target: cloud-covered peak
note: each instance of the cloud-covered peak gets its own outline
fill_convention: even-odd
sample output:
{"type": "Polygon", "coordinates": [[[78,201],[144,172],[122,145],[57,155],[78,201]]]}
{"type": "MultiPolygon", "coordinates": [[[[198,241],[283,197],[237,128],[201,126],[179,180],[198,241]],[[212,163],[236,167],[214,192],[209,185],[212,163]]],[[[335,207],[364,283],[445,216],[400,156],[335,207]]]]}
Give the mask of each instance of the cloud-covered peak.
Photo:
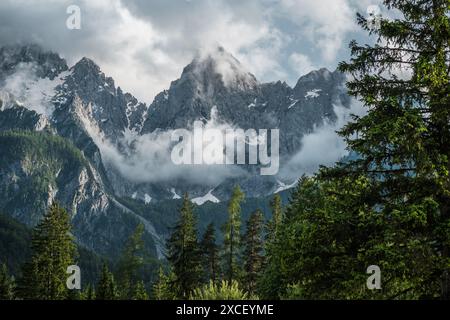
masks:
{"type": "Polygon", "coordinates": [[[68,69],[67,62],[56,53],[44,49],[40,46],[36,44],[28,44],[26,45],[13,45],[5,46],[0,48],[0,77],[3,76],[9,75],[17,71],[18,68],[22,68],[24,63],[25,64],[33,65],[33,70],[38,78],[48,78],[52,80],[60,73],[68,69]]]}
{"type": "Polygon", "coordinates": [[[257,86],[258,83],[254,75],[247,71],[245,67],[230,53],[221,46],[217,46],[210,49],[200,51],[189,65],[185,67],[180,80],[182,81],[189,80],[193,80],[197,82],[201,85],[213,84],[215,86],[219,86],[221,84],[229,88],[236,88],[244,90],[253,89],[257,86]]]}

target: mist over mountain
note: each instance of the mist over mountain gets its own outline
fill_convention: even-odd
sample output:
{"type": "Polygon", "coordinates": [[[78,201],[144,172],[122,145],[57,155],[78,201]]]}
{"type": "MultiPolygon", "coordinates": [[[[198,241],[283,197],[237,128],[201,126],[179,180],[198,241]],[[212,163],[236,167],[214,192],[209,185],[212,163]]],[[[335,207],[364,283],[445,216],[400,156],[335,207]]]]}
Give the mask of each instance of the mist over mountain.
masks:
{"type": "Polygon", "coordinates": [[[114,255],[119,245],[139,222],[144,222],[148,243],[157,257],[162,257],[164,249],[164,230],[156,228],[151,216],[144,216],[126,201],[156,206],[165,201],[177,201],[183,193],[188,191],[194,203],[201,205],[206,202],[219,203],[227,200],[234,185],[239,184],[249,198],[263,198],[293,187],[298,177],[305,173],[312,173],[321,164],[332,163],[345,155],[345,145],[333,132],[346,122],[350,113],[359,111],[347,95],[345,88],[345,75],[325,69],[317,70],[302,76],[293,88],[283,82],[261,83],[235,58],[220,46],[198,55],[182,72],[179,79],[174,80],[168,89],[158,94],[149,105],[139,101],[130,93],[126,93],[91,60],[85,57],[71,67],[58,55],[35,45],[4,47],[0,49],[0,190],[3,196],[0,202],[0,210],[32,227],[53,201],[57,201],[71,211],[76,237],[80,244],[100,254],[114,255]],[[226,129],[280,129],[280,172],[273,176],[260,176],[258,166],[216,165],[177,166],[171,162],[170,153],[174,143],[171,139],[172,130],[183,128],[191,131],[194,121],[203,121],[205,128],[226,129]]]}

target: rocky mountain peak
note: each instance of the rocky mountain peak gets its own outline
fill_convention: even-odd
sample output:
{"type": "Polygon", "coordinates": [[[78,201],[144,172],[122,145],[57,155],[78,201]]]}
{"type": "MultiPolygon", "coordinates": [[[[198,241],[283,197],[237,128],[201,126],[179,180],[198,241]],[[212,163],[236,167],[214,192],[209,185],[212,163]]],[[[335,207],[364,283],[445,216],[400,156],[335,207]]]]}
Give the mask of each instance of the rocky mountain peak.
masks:
{"type": "Polygon", "coordinates": [[[0,49],[0,80],[5,77],[15,72],[18,65],[24,63],[34,64],[36,75],[40,78],[48,78],[52,80],[62,72],[68,70],[67,62],[56,53],[45,50],[35,43],[30,45],[13,45],[2,47],[0,49]]]}
{"type": "Polygon", "coordinates": [[[84,57],[70,69],[72,73],[71,77],[73,78],[74,82],[81,91],[98,92],[96,91],[105,90],[115,95],[116,90],[114,81],[111,77],[107,77],[101,70],[99,66],[92,60],[88,58],[84,57]]]}
{"type": "Polygon", "coordinates": [[[222,88],[243,90],[254,90],[258,83],[254,75],[248,72],[236,58],[222,47],[219,46],[214,49],[199,53],[188,66],[185,67],[180,79],[180,83],[187,81],[195,82],[201,88],[208,90],[222,88]]]}

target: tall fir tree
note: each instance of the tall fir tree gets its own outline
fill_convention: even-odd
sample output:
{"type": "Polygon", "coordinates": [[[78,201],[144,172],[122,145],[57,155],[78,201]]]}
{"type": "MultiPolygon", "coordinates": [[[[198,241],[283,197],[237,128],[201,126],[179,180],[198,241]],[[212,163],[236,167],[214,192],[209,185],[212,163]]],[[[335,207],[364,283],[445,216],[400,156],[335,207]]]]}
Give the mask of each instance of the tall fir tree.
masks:
{"type": "Polygon", "coordinates": [[[200,245],[202,256],[202,260],[204,275],[204,282],[209,284],[209,281],[213,281],[215,283],[219,280],[220,270],[219,245],[217,245],[216,240],[215,228],[213,223],[210,223],[207,228],[200,243],[200,245]]]}
{"type": "Polygon", "coordinates": [[[245,196],[238,185],[234,189],[228,205],[228,222],[223,226],[224,235],[223,270],[225,280],[230,283],[234,280],[236,280],[241,276],[241,271],[239,267],[240,253],[241,248],[240,244],[241,232],[241,204],[244,200],[245,196]]]}
{"type": "Polygon", "coordinates": [[[279,194],[275,194],[273,198],[270,202],[270,205],[272,216],[267,226],[267,241],[270,242],[274,240],[278,231],[280,228],[283,221],[284,214],[283,212],[281,196],[279,194]]]}
{"type": "Polygon", "coordinates": [[[356,117],[340,131],[351,151],[351,157],[331,168],[323,168],[317,177],[302,180],[289,205],[273,254],[282,261],[280,287],[291,297],[306,299],[317,298],[379,298],[392,299],[449,298],[450,192],[450,100],[449,69],[450,8],[448,0],[384,0],[386,8],[398,10],[395,19],[357,16],[359,24],[377,38],[377,44],[363,46],[353,41],[350,46],[352,53],[351,62],[340,64],[340,70],[349,74],[348,91],[360,100],[367,110],[366,114],[356,117]],[[382,290],[368,290],[365,286],[367,266],[377,264],[382,271],[382,290]]]}
{"type": "Polygon", "coordinates": [[[264,217],[262,212],[259,209],[252,213],[247,223],[246,231],[243,237],[244,255],[244,286],[249,294],[254,294],[256,289],[257,282],[263,267],[264,261],[264,241],[263,237],[264,225],[264,217]]]}
{"type": "Polygon", "coordinates": [[[120,288],[121,294],[123,299],[132,299],[137,285],[140,280],[139,275],[142,270],[144,264],[145,256],[143,236],[144,230],[144,226],[141,222],[127,241],[124,248],[118,264],[117,273],[118,284],[120,288]]]}
{"type": "Polygon", "coordinates": [[[183,203],[180,212],[180,217],[178,222],[172,233],[167,245],[168,250],[168,254],[167,258],[171,265],[175,278],[173,288],[179,298],[188,298],[191,293],[201,282],[201,265],[199,245],[197,235],[196,219],[193,210],[193,206],[186,193],[183,198],[183,203]]]}
{"type": "Polygon", "coordinates": [[[2,264],[0,268],[0,300],[10,300],[14,299],[15,293],[15,282],[14,277],[10,276],[7,268],[6,264],[2,264]]]}
{"type": "Polygon", "coordinates": [[[105,262],[102,268],[102,272],[98,283],[96,288],[95,299],[98,300],[117,300],[119,297],[119,293],[115,281],[114,276],[109,270],[105,262]]]}
{"type": "Polygon", "coordinates": [[[32,253],[31,260],[25,265],[22,273],[23,277],[20,281],[20,296],[25,299],[44,300],[59,300],[68,298],[68,290],[66,286],[67,276],[67,267],[74,264],[77,251],[73,236],[71,233],[71,227],[70,218],[67,212],[57,204],[52,204],[48,211],[43,217],[41,221],[33,230],[31,243],[32,253]]]}
{"type": "Polygon", "coordinates": [[[265,241],[264,245],[265,257],[262,273],[257,282],[257,290],[259,296],[265,299],[276,299],[280,297],[281,269],[281,261],[276,253],[276,242],[280,238],[279,234],[284,222],[284,210],[283,210],[281,197],[279,194],[275,194],[273,198],[270,202],[270,206],[272,214],[271,218],[267,224],[265,241]]]}
{"type": "Polygon", "coordinates": [[[331,177],[348,176],[357,177],[362,175],[368,179],[371,195],[369,206],[379,214],[376,218],[384,225],[396,226],[388,236],[392,239],[385,245],[384,256],[389,257],[396,256],[396,260],[410,261],[408,267],[390,267],[389,276],[401,282],[402,277],[408,279],[408,287],[392,295],[404,296],[404,291],[413,296],[436,296],[437,292],[429,284],[440,282],[440,297],[450,299],[450,170],[450,40],[450,0],[384,0],[387,9],[395,9],[402,14],[400,19],[380,19],[376,24],[371,18],[357,17],[360,25],[378,38],[377,44],[372,46],[361,46],[354,41],[350,45],[353,57],[349,63],[342,63],[339,69],[350,74],[353,80],[348,83],[349,93],[359,98],[368,110],[365,116],[357,117],[340,132],[353,152],[361,157],[324,174],[331,177]],[[417,255],[425,257],[426,265],[410,266],[417,255]],[[420,273],[411,272],[412,269],[425,271],[420,273]],[[408,250],[402,248],[406,245],[408,250]]]}

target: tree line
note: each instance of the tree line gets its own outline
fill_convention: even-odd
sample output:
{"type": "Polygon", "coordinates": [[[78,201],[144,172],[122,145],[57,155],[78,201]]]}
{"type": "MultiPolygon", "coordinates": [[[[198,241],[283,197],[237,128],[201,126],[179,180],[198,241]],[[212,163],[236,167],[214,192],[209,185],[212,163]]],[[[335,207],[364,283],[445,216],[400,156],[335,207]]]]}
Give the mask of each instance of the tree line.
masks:
{"type": "MultiPolygon", "coordinates": [[[[244,193],[236,186],[230,199],[228,208],[229,216],[228,221],[222,228],[224,235],[223,245],[219,246],[216,240],[216,230],[213,224],[209,224],[203,235],[199,237],[197,228],[195,210],[187,194],[184,195],[178,222],[167,242],[167,264],[160,266],[157,281],[150,285],[143,282],[141,273],[146,255],[143,239],[144,227],[140,223],[126,243],[114,273],[104,263],[97,284],[83,284],[82,290],[68,289],[66,284],[68,276],[67,267],[75,264],[77,257],[77,247],[72,233],[69,214],[57,204],[53,204],[38,225],[33,229],[31,243],[32,255],[22,268],[22,276],[17,281],[9,275],[5,264],[0,270],[0,299],[58,300],[62,299],[105,300],[130,299],[134,300],[159,299],[183,299],[222,298],[237,299],[256,298],[257,282],[265,263],[265,238],[274,236],[273,232],[278,219],[272,219],[271,223],[265,226],[263,213],[257,209],[246,223],[245,233],[241,232],[241,214],[240,205],[244,198],[244,193]]],[[[272,203],[275,218],[281,216],[281,198],[276,194],[272,203]]]]}

